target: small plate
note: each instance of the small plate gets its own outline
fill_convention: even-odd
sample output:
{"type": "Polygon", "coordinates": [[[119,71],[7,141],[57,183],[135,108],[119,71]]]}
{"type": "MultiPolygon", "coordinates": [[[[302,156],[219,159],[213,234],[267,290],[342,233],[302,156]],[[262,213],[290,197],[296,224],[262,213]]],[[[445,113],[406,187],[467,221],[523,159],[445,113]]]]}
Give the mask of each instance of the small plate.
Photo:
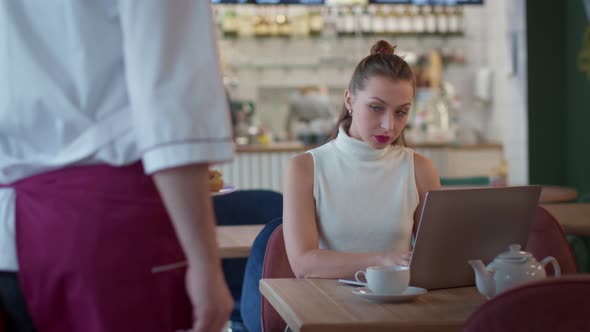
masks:
{"type": "Polygon", "coordinates": [[[360,296],[366,299],[378,302],[403,302],[412,300],[417,297],[428,292],[426,289],[417,287],[409,286],[402,294],[392,295],[379,295],[374,293],[366,287],[361,287],[353,289],[352,292],[356,295],[360,296]]]}
{"type": "Polygon", "coordinates": [[[234,186],[225,186],[227,187],[223,187],[220,191],[216,192],[211,192],[211,196],[216,196],[225,195],[233,192],[237,190],[238,189],[234,186]]]}

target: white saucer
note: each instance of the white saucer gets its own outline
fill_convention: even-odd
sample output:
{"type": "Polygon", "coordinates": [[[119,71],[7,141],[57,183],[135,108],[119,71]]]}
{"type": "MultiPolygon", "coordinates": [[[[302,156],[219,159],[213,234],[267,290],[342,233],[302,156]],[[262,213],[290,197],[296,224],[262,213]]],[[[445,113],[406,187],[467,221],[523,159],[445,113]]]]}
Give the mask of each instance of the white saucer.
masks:
{"type": "Polygon", "coordinates": [[[392,295],[382,295],[374,293],[366,287],[361,287],[353,289],[352,292],[356,295],[360,296],[366,299],[378,302],[400,302],[409,301],[423,294],[427,293],[427,289],[417,287],[409,286],[402,294],[392,295]]]}
{"type": "Polygon", "coordinates": [[[220,191],[211,193],[211,196],[216,196],[225,195],[233,192],[237,190],[238,189],[234,186],[227,186],[223,188],[220,191]]]}

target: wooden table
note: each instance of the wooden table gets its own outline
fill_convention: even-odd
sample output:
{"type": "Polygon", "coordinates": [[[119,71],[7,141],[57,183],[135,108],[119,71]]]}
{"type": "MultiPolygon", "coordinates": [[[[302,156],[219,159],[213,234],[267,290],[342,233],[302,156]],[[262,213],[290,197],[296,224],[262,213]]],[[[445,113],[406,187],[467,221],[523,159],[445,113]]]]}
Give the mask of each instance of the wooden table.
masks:
{"type": "Polygon", "coordinates": [[[555,218],[562,226],[566,234],[586,236],[590,236],[590,203],[575,203],[567,204],[563,203],[561,204],[544,204],[542,205],[548,212],[552,214],[555,218]]]}
{"type": "Polygon", "coordinates": [[[260,291],[287,323],[293,331],[310,332],[397,331],[459,331],[466,320],[485,300],[474,287],[459,288],[431,291],[408,303],[377,303],[368,301],[352,293],[353,287],[342,284],[335,280],[323,279],[261,279],[260,284],[260,291]]]}
{"type": "Polygon", "coordinates": [[[241,225],[237,226],[217,226],[216,230],[217,232],[217,239],[220,252],[221,258],[245,258],[249,256],[250,250],[255,239],[262,229],[263,229],[264,225],[241,225]]]}
{"type": "MultiPolygon", "coordinates": [[[[240,225],[238,226],[216,226],[217,240],[221,258],[248,258],[253,242],[265,225],[240,225]]],[[[152,267],[152,273],[159,273],[180,268],[187,266],[187,261],[180,261],[178,262],[171,262],[167,264],[152,267]]]]}
{"type": "Polygon", "coordinates": [[[576,201],[578,197],[578,193],[575,188],[558,186],[553,186],[543,185],[542,188],[541,194],[539,199],[539,203],[543,204],[552,203],[567,202],[571,202],[576,201]]]}

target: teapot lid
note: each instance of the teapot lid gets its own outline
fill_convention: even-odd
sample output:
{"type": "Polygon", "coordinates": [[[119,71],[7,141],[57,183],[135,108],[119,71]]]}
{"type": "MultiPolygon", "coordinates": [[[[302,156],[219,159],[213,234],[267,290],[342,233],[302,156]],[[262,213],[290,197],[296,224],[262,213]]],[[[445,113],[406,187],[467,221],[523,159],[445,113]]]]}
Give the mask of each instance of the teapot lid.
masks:
{"type": "Polygon", "coordinates": [[[501,260],[504,260],[512,262],[521,262],[527,260],[531,255],[531,254],[524,251],[521,251],[521,246],[518,244],[513,244],[509,246],[509,251],[504,252],[500,254],[497,258],[501,260]]]}

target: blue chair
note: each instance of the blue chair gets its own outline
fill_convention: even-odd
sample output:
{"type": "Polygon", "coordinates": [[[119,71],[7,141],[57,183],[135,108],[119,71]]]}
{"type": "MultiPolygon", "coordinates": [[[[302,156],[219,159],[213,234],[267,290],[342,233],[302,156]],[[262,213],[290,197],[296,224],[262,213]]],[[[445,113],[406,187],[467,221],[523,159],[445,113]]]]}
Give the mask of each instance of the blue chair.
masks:
{"type": "Polygon", "coordinates": [[[262,331],[261,318],[262,296],[259,290],[259,281],[262,277],[263,273],[263,266],[268,240],[276,228],[283,223],[281,217],[266,224],[255,240],[251,249],[247,262],[242,291],[241,304],[240,308],[243,321],[246,327],[249,332],[258,332],[262,331]]]}
{"type": "MultiPolygon", "coordinates": [[[[218,225],[241,225],[264,224],[272,220],[282,217],[282,194],[277,192],[266,190],[240,190],[227,195],[215,196],[213,201],[214,209],[218,225]]],[[[247,259],[245,258],[236,258],[234,259],[222,259],[222,265],[227,283],[235,302],[235,306],[231,316],[231,321],[237,325],[242,324],[242,319],[240,313],[240,306],[242,294],[242,286],[247,259]]]]}

